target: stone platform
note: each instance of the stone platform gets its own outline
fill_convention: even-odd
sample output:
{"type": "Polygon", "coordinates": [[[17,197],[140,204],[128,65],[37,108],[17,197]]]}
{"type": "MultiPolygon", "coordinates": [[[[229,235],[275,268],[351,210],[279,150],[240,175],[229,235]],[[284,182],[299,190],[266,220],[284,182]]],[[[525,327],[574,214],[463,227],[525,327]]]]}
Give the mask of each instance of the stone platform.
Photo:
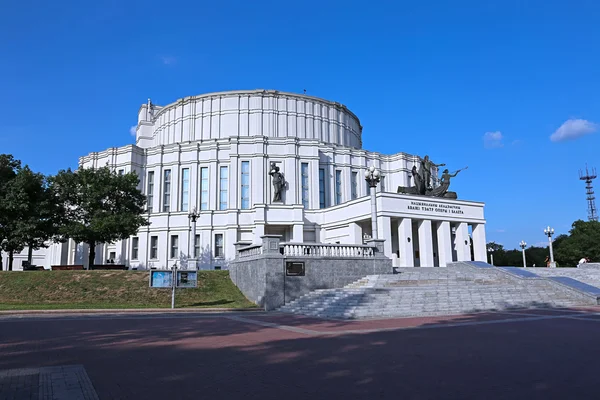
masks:
{"type": "Polygon", "coordinates": [[[538,275],[529,269],[517,268],[496,268],[488,264],[479,262],[452,263],[448,268],[397,268],[395,275],[371,275],[339,289],[316,290],[281,307],[279,311],[319,317],[340,319],[384,318],[429,315],[440,315],[533,308],[562,308],[587,305],[597,305],[600,297],[600,268],[584,280],[585,270],[569,272],[578,279],[563,279],[543,276],[551,273],[546,270],[538,275]]]}

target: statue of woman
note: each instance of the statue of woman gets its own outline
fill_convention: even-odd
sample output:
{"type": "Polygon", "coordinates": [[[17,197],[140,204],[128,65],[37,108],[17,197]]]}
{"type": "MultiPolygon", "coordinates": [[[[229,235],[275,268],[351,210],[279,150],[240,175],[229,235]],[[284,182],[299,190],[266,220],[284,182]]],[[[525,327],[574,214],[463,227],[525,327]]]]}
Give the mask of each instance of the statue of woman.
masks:
{"type": "Polygon", "coordinates": [[[465,167],[465,168],[457,170],[454,174],[450,174],[448,169],[444,169],[441,180],[440,186],[436,188],[431,191],[431,195],[438,197],[443,197],[448,191],[450,185],[450,181],[452,177],[456,177],[459,172],[468,168],[469,167],[465,167]]]}
{"type": "Polygon", "coordinates": [[[274,193],[273,202],[282,202],[281,196],[285,183],[285,181],[282,173],[279,172],[280,168],[273,162],[271,162],[271,166],[269,174],[272,176],[272,181],[274,189],[274,193]]]}

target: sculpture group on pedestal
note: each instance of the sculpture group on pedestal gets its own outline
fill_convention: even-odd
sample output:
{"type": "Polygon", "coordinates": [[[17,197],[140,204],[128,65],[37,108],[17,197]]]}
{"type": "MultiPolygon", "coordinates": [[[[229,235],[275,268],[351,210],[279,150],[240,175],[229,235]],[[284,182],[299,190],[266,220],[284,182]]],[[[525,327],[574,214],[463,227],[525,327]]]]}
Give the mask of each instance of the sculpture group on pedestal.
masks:
{"type": "Polygon", "coordinates": [[[420,163],[419,168],[415,165],[413,166],[411,171],[414,182],[414,186],[399,186],[397,192],[405,194],[412,194],[425,196],[450,198],[455,199],[457,198],[457,194],[448,190],[450,185],[451,178],[456,176],[461,171],[468,168],[468,166],[453,173],[450,173],[448,169],[444,169],[438,186],[435,186],[432,180],[431,171],[435,168],[445,166],[445,164],[435,164],[430,160],[427,154],[422,160],[419,156],[420,163]]]}

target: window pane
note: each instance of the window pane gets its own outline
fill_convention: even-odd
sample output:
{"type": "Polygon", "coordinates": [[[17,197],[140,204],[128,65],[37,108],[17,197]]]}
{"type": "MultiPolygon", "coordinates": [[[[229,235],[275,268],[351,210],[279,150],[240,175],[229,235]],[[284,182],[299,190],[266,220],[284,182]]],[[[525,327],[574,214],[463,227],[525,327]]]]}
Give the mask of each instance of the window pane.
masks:
{"type": "Polygon", "coordinates": [[[171,170],[165,170],[164,173],[164,178],[163,193],[164,191],[163,200],[163,212],[168,212],[170,209],[170,202],[171,180],[171,170]]]}
{"type": "Polygon", "coordinates": [[[335,196],[336,201],[336,205],[341,203],[342,201],[342,195],[341,190],[342,192],[341,183],[341,173],[340,169],[335,171],[335,175],[336,181],[335,179],[336,191],[336,198],[335,196]]]}
{"type": "Polygon", "coordinates": [[[209,185],[208,178],[209,180],[208,173],[208,167],[202,167],[201,170],[201,200],[200,209],[202,210],[206,210],[208,209],[209,185]]]}
{"type": "Polygon", "coordinates": [[[352,188],[351,197],[352,199],[356,199],[358,196],[357,192],[358,186],[358,173],[356,172],[352,172],[352,185],[351,190],[352,188]]]}
{"type": "Polygon", "coordinates": [[[221,210],[226,210],[228,207],[228,167],[220,167],[220,185],[219,208],[221,210]]]}
{"type": "Polygon", "coordinates": [[[223,257],[223,235],[221,234],[215,234],[215,257],[223,257]]]}
{"type": "Polygon", "coordinates": [[[241,164],[241,209],[250,209],[250,190],[249,183],[250,185],[249,166],[249,161],[243,161],[241,164]]]}
{"type": "Polygon", "coordinates": [[[138,237],[133,237],[132,240],[132,251],[131,256],[132,260],[137,260],[138,258],[138,251],[139,241],[138,237]]]}
{"type": "Polygon", "coordinates": [[[200,235],[196,234],[198,235],[195,235],[194,246],[194,253],[193,257],[196,258],[199,256],[200,252],[200,235]]]}
{"type": "Polygon", "coordinates": [[[172,237],[171,235],[171,252],[170,257],[173,258],[177,258],[178,256],[179,251],[178,250],[178,237],[177,235],[173,235],[172,237]]]}
{"type": "Polygon", "coordinates": [[[153,213],[153,202],[154,180],[154,173],[155,172],[152,171],[148,172],[147,187],[147,208],[149,213],[153,213]]]}
{"type": "Polygon", "coordinates": [[[182,187],[181,191],[182,195],[181,200],[181,211],[188,211],[189,207],[189,169],[187,168],[182,170],[181,187],[182,187]]]}
{"type": "Polygon", "coordinates": [[[157,257],[158,238],[157,236],[153,236],[151,237],[151,241],[150,258],[152,259],[156,259],[157,257]]]}

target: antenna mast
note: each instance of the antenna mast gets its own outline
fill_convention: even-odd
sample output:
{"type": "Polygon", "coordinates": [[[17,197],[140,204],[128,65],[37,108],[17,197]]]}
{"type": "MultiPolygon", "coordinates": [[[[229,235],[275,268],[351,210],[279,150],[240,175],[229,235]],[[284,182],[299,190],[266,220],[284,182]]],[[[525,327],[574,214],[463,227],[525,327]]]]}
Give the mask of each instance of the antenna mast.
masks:
{"type": "Polygon", "coordinates": [[[586,165],[585,174],[580,169],[579,173],[580,179],[586,182],[586,191],[588,206],[588,221],[598,221],[598,216],[596,207],[595,202],[595,196],[593,188],[592,181],[597,178],[597,176],[595,168],[588,169],[587,164],[586,165]]]}

